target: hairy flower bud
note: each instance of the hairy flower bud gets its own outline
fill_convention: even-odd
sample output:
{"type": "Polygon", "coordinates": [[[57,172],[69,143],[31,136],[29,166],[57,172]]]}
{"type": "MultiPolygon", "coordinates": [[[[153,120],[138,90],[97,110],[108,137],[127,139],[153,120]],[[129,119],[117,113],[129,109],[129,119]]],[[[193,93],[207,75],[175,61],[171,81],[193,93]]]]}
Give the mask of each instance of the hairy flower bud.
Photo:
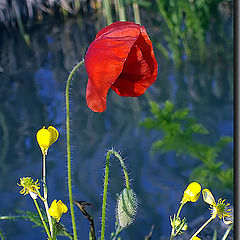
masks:
{"type": "Polygon", "coordinates": [[[136,195],[133,191],[132,189],[127,189],[125,188],[119,196],[117,202],[116,213],[116,217],[120,226],[124,228],[128,227],[135,219],[136,214],[137,212],[138,204],[136,195]]]}

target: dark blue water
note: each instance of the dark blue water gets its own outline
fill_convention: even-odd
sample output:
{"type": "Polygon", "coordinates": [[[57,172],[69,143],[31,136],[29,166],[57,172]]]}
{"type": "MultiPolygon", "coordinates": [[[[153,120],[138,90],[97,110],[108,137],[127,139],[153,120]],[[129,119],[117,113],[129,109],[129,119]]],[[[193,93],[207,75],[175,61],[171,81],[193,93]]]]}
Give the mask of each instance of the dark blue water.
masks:
{"type": "MultiPolygon", "coordinates": [[[[110,91],[107,100],[107,110],[103,113],[94,113],[87,107],[85,97],[87,75],[83,66],[75,75],[71,87],[71,137],[74,199],[88,201],[94,205],[88,209],[94,218],[97,236],[100,236],[100,222],[105,159],[106,151],[113,147],[116,151],[120,151],[126,162],[131,180],[131,185],[139,199],[139,210],[135,223],[122,233],[122,239],[142,239],[149,233],[151,226],[155,225],[152,239],[163,239],[168,237],[170,232],[169,216],[175,214],[192,169],[202,163],[188,158],[179,158],[172,152],[150,156],[151,143],[161,137],[160,132],[148,131],[138,124],[150,114],[148,100],[157,101],[161,106],[167,100],[173,101],[177,108],[190,107],[190,114],[206,127],[210,133],[203,141],[212,145],[222,136],[233,136],[233,66],[232,41],[230,24],[226,31],[225,46],[211,38],[207,46],[208,52],[206,60],[202,62],[197,58],[193,60],[185,57],[181,68],[175,67],[171,59],[167,59],[155,48],[156,57],[159,64],[159,72],[157,82],[150,87],[146,94],[138,98],[123,98],[110,91]]],[[[68,205],[67,175],[66,160],[65,107],[64,99],[65,83],[69,72],[77,62],[82,59],[89,44],[93,39],[100,27],[90,20],[79,24],[75,21],[70,20],[63,24],[59,22],[44,23],[31,29],[31,45],[27,46],[17,32],[1,32],[0,113],[1,120],[0,133],[0,189],[1,193],[0,204],[0,215],[16,215],[15,210],[35,211],[31,197],[18,194],[21,188],[16,185],[20,177],[30,176],[34,179],[41,179],[41,153],[35,138],[36,132],[44,126],[54,125],[60,132],[59,140],[50,148],[47,158],[47,177],[49,200],[60,199],[68,205]]],[[[114,229],[116,197],[124,188],[124,177],[118,162],[112,157],[109,183],[106,239],[114,229]]],[[[38,228],[33,228],[31,223],[19,220],[0,222],[0,228],[7,240],[46,239],[46,235],[38,228]]],[[[186,205],[182,213],[190,220],[190,231],[210,216],[208,206],[200,200],[199,203],[186,205]]],[[[88,221],[76,210],[76,220],[80,239],[88,239],[88,221]]],[[[230,143],[224,150],[220,157],[228,168],[233,166],[233,148],[230,143]]],[[[233,204],[233,194],[231,189],[211,189],[216,199],[223,197],[233,204]]],[[[61,221],[71,231],[69,211],[63,216],[61,221]]],[[[158,36],[150,26],[146,26],[149,35],[158,36]]],[[[220,232],[224,232],[224,228],[221,224],[220,232]]]]}

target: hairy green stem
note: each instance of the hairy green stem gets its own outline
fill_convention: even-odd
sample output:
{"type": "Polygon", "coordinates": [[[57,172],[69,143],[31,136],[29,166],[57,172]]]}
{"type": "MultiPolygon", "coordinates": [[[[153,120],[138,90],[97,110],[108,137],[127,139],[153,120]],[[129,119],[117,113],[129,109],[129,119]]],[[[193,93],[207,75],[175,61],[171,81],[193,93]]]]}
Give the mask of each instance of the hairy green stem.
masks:
{"type": "Polygon", "coordinates": [[[126,187],[129,191],[129,188],[130,190],[129,179],[126,167],[122,158],[121,155],[112,149],[110,150],[108,150],[107,155],[106,159],[107,158],[110,158],[111,154],[115,155],[116,159],[117,157],[118,159],[119,160],[125,176],[125,181],[126,187]]]}
{"type": "Polygon", "coordinates": [[[210,223],[210,221],[214,219],[212,216],[200,227],[190,239],[191,240],[200,233],[203,229],[205,227],[210,223]]]}
{"type": "Polygon", "coordinates": [[[52,238],[50,234],[49,230],[44,220],[40,209],[36,200],[37,199],[33,199],[34,202],[39,215],[45,229],[48,236],[50,240],[52,240],[52,238]]]}
{"type": "Polygon", "coordinates": [[[53,226],[51,217],[49,213],[49,209],[47,199],[47,194],[46,177],[46,156],[47,155],[43,154],[43,174],[42,172],[43,176],[43,186],[44,198],[43,200],[47,216],[49,224],[51,235],[52,237],[53,235],[53,226]]]}
{"type": "Polygon", "coordinates": [[[102,212],[102,219],[101,236],[101,240],[104,240],[105,232],[105,224],[106,208],[107,191],[108,185],[109,168],[109,164],[110,158],[108,157],[107,156],[106,161],[105,173],[104,186],[103,195],[102,212]]]}
{"type": "Polygon", "coordinates": [[[76,225],[75,221],[73,205],[72,188],[71,166],[71,159],[70,140],[70,110],[69,97],[69,93],[70,83],[74,74],[79,67],[84,63],[84,60],[83,60],[80,62],[73,68],[68,77],[66,85],[65,98],[66,104],[66,124],[67,144],[67,158],[68,178],[68,187],[69,195],[70,209],[72,221],[73,232],[74,240],[77,240],[77,236],[76,225]]]}
{"type": "Polygon", "coordinates": [[[105,236],[105,225],[106,207],[107,193],[109,173],[109,166],[110,158],[111,154],[114,154],[117,159],[119,160],[124,173],[125,177],[126,188],[129,190],[130,189],[129,180],[128,174],[123,160],[119,153],[118,153],[112,149],[110,150],[108,150],[106,157],[106,164],[105,171],[104,186],[103,195],[102,212],[102,219],[101,236],[101,240],[104,240],[105,236]]]}

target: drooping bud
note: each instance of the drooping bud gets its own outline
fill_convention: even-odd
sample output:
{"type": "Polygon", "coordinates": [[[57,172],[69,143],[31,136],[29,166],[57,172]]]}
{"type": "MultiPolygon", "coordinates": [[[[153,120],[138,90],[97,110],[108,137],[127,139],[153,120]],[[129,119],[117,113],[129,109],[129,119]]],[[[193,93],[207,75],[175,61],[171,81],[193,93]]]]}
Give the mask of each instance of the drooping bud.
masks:
{"type": "Polygon", "coordinates": [[[192,202],[196,202],[198,199],[200,195],[201,191],[201,186],[200,184],[196,182],[191,182],[193,183],[190,183],[184,192],[184,194],[181,202],[185,204],[186,202],[190,201],[192,202]]]}
{"type": "Polygon", "coordinates": [[[135,220],[136,212],[137,214],[138,203],[136,195],[133,191],[132,189],[126,189],[126,187],[118,197],[116,211],[116,217],[118,222],[121,227],[125,228],[129,226],[135,220]]]}

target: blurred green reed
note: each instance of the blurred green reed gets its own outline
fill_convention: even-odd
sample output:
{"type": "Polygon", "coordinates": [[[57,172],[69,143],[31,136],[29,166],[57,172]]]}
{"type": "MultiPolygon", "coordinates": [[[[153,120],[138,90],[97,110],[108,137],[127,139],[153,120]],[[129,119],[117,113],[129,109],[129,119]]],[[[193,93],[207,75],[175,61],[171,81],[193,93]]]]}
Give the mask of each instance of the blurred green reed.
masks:
{"type": "Polygon", "coordinates": [[[117,14],[118,12],[118,17],[120,21],[126,21],[126,17],[125,8],[122,0],[115,0],[115,10],[117,14]]]}
{"type": "Polygon", "coordinates": [[[232,1],[214,0],[211,1],[207,0],[164,0],[166,1],[158,0],[153,1],[147,0],[94,0],[90,1],[74,0],[62,0],[58,5],[56,0],[43,2],[39,1],[33,4],[34,1],[26,0],[25,4],[20,5],[18,1],[13,1],[13,5],[0,3],[0,22],[4,25],[9,26],[16,26],[20,31],[23,38],[27,44],[30,44],[29,37],[24,28],[24,24],[29,22],[40,21],[46,16],[61,16],[65,19],[72,17],[79,17],[85,15],[93,15],[97,13],[104,18],[106,22],[102,25],[108,25],[115,21],[134,21],[140,24],[143,17],[146,21],[150,21],[152,26],[156,26],[162,33],[161,39],[157,39],[154,44],[162,53],[165,57],[173,60],[175,66],[181,66],[185,57],[190,57],[195,54],[202,61],[206,58],[207,50],[206,39],[209,29],[215,31],[217,36],[222,39],[224,35],[223,25],[225,24],[226,17],[231,16],[232,12],[232,1]]]}
{"type": "Polygon", "coordinates": [[[167,1],[156,0],[156,5],[158,13],[162,18],[166,25],[169,32],[169,34],[165,34],[163,37],[166,42],[167,47],[158,41],[157,46],[162,53],[167,57],[171,57],[174,61],[175,65],[180,66],[184,55],[188,57],[194,52],[192,51],[197,51],[200,58],[202,61],[205,57],[206,51],[206,36],[211,24],[209,23],[214,22],[221,26],[223,20],[219,18],[219,13],[218,8],[220,3],[226,2],[227,1],[217,0],[210,1],[206,0],[192,0],[188,1],[184,0],[165,0],[167,1]]]}
{"type": "Polygon", "coordinates": [[[112,23],[113,22],[112,18],[111,7],[109,1],[110,0],[103,0],[103,11],[107,20],[107,23],[108,25],[112,23]]]}

